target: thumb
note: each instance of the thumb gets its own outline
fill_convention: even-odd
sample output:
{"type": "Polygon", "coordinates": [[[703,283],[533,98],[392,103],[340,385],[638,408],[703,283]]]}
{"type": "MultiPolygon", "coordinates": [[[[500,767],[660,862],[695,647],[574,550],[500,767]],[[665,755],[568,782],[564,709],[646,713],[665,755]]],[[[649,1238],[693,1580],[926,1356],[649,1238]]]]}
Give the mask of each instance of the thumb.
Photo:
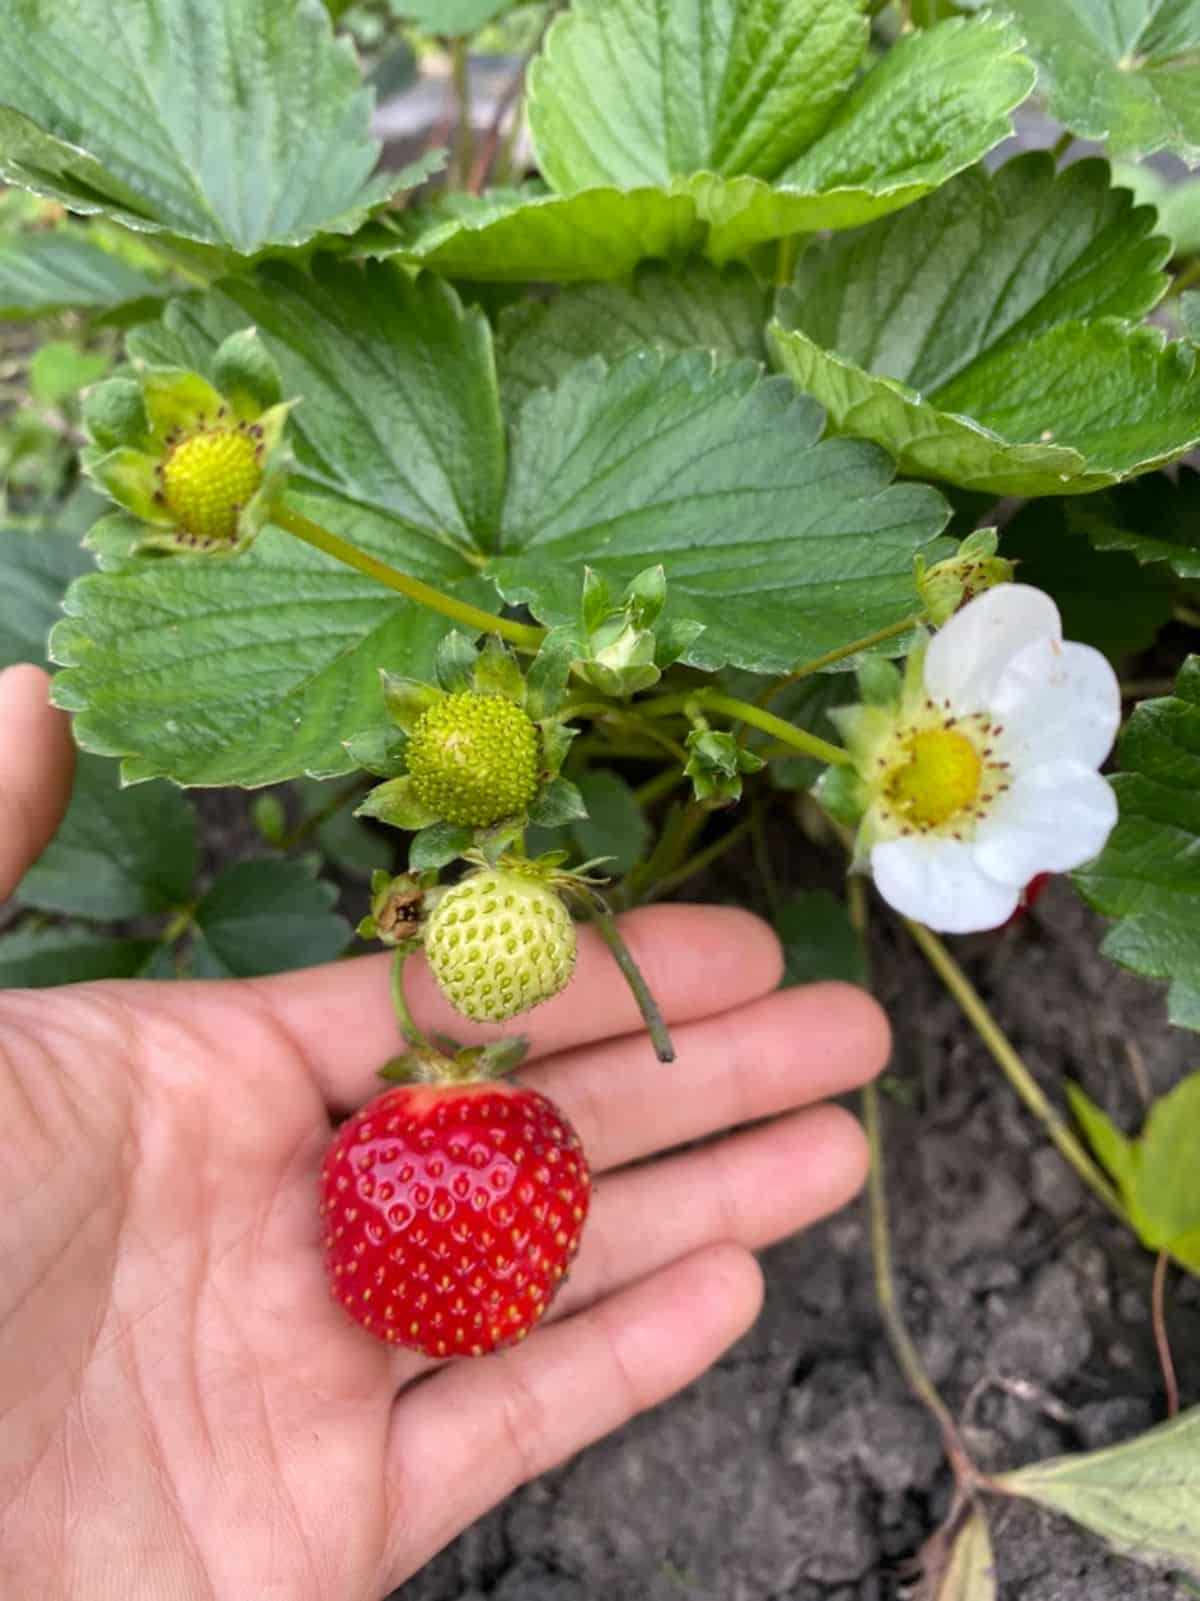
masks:
{"type": "Polygon", "coordinates": [[[0,671],[0,901],[13,892],[25,871],[38,857],[57,829],[70,799],[75,753],[67,716],[49,705],[49,676],[39,668],[23,664],[0,671]]]}

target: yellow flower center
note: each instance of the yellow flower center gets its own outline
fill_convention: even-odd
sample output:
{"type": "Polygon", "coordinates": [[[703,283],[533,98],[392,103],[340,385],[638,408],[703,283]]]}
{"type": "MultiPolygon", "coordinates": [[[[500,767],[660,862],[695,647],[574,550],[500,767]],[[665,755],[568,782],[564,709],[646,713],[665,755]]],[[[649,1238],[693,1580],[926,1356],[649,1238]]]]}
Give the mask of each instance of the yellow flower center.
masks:
{"type": "Polygon", "coordinates": [[[240,513],[262,484],[262,473],[258,444],[248,431],[235,427],[219,427],[202,430],[184,438],[172,447],[161,467],[162,496],[166,507],[181,530],[205,540],[235,540],[240,513]]]}
{"type": "Polygon", "coordinates": [[[920,828],[937,828],[974,803],[979,795],[983,776],[983,761],[973,742],[961,732],[945,729],[934,729],[913,734],[906,743],[905,760],[894,768],[887,781],[887,797],[896,811],[920,828]]]}

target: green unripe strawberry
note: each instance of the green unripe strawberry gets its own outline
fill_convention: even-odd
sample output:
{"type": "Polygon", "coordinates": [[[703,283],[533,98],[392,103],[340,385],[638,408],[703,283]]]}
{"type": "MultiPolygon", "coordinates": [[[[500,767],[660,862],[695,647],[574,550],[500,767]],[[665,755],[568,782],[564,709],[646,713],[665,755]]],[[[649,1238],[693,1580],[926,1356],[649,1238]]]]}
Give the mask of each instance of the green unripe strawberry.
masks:
{"type": "Polygon", "coordinates": [[[572,976],[576,952],[576,929],[561,898],[533,863],[525,871],[516,866],[478,871],[443,893],[424,928],[425,952],[436,982],[456,1010],[475,1021],[501,1022],[558,995],[572,976]]]}
{"type": "Polygon", "coordinates": [[[425,806],[450,823],[485,828],[502,818],[521,813],[537,794],[540,762],[538,728],[520,706],[501,695],[464,691],[444,696],[423,713],[411,735],[407,755],[408,770],[414,794],[425,806]]]}
{"type": "Polygon", "coordinates": [[[188,435],[172,445],[161,466],[161,498],[179,528],[202,540],[235,540],[238,530],[239,514],[262,484],[261,446],[250,427],[226,426],[203,429],[188,435]]]}

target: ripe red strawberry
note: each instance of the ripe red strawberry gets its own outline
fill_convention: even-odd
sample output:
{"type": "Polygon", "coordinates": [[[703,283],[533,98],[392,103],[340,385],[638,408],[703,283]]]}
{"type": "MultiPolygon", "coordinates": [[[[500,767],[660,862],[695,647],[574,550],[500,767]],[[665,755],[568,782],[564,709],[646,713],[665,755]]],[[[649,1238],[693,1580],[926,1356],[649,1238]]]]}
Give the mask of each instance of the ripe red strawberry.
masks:
{"type": "Polygon", "coordinates": [[[530,1089],[496,1081],[399,1087],[383,1093],[339,1128],[322,1164],[321,1190],[326,1264],[334,1297],[357,1323],[379,1338],[435,1357],[478,1356],[522,1339],[543,1317],[578,1248],[590,1198],[590,1175],[578,1136],[551,1101],[530,1089]]]}

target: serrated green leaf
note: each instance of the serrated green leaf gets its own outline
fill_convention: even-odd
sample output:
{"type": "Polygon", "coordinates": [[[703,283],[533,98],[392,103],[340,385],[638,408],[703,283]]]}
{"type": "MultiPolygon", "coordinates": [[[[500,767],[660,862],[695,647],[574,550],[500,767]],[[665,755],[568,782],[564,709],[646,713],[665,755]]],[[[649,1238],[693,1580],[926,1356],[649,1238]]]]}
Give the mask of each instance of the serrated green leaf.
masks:
{"type": "Polygon", "coordinates": [[[1141,563],[1167,563],[1176,574],[1185,579],[1200,579],[1200,473],[1184,464],[1173,479],[1163,474],[1151,474],[1072,506],[1068,514],[1072,523],[1085,533],[1099,551],[1127,551],[1141,563]]]}
{"type": "MultiPolygon", "coordinates": [[[[428,679],[447,622],[270,527],[237,561],[136,557],[75,587],[55,638],[55,658],[67,667],[55,686],[60,703],[77,712],[76,733],[87,748],[124,757],[130,779],[167,774],[184,783],[264,785],[310,770],[332,776],[354,766],[342,743],[381,720],[380,668],[428,679]]],[[[289,502],[385,561],[484,605],[496,599],[489,585],[467,576],[479,565],[474,543],[494,537],[503,485],[504,447],[488,330],[481,316],[461,313],[451,292],[431,278],[415,283],[392,267],[325,266],[310,277],[281,268],[169,309],[165,322],[138,329],[131,347],[146,360],[205,369],[221,339],[251,321],[282,372],[285,393],[305,395],[292,426],[298,465],[289,502]]]]}
{"type": "Polygon", "coordinates": [[[879,441],[911,475],[940,477],[968,489],[1023,495],[1087,492],[1172,460],[1200,439],[1200,379],[1189,343],[1168,345],[1158,329],[1130,327],[1164,292],[1168,241],[1152,235],[1153,212],[1132,207],[1128,191],[1110,188],[1104,163],[1084,160],[1057,173],[1045,152],[1029,152],[991,174],[973,170],[903,214],[827,241],[801,257],[792,289],[784,294],[769,339],[778,365],[826,407],[835,428],[879,441]]]}
{"type": "Polygon", "coordinates": [[[1019,581],[1049,593],[1059,607],[1065,637],[1093,645],[1115,661],[1149,647],[1173,614],[1174,595],[1168,575],[1161,566],[1139,566],[1131,555],[1115,550],[1102,554],[1094,550],[1074,514],[1078,510],[1085,518],[1093,512],[1091,500],[1079,506],[1074,500],[1047,500],[1028,504],[1003,528],[1003,556],[1018,562],[1019,581]]]}
{"type": "Polygon", "coordinates": [[[20,883],[17,896],[25,905],[53,912],[108,921],[159,914],[189,899],[197,862],[195,830],[191,807],[177,788],[163,782],[121,790],[116,763],[84,754],[78,761],[70,808],[54,839],[20,883]]]}
{"type": "Polygon", "coordinates": [[[974,162],[1008,134],[1010,112],[1031,90],[1034,71],[1019,51],[1019,34],[1002,18],[957,19],[908,37],[860,79],[868,32],[857,0],[718,0],[586,0],[557,20],[531,73],[530,123],[543,171],[557,194],[513,193],[453,200],[405,218],[371,247],[474,279],[573,281],[622,278],[647,257],[677,258],[702,248],[718,263],[746,254],[763,242],[821,229],[853,227],[910,203],[974,162]]]}
{"type": "Polygon", "coordinates": [[[604,872],[616,878],[624,876],[645,855],[651,836],[649,825],[632,789],[620,775],[608,769],[590,769],[579,776],[579,789],[588,815],[571,824],[571,832],[581,859],[612,858],[604,864],[604,872]]]}
{"type": "Polygon", "coordinates": [[[335,41],[328,13],[315,0],[124,0],[116,8],[107,0],[0,0],[0,174],[80,212],[103,212],[138,230],[160,231],[249,256],[267,247],[300,245],[320,232],[350,233],[395,188],[395,177],[370,178],[380,148],[368,132],[372,101],[347,45],[335,41]]]}
{"type": "Polygon", "coordinates": [[[860,222],[915,199],[979,158],[1009,131],[1008,113],[1033,87],[1030,66],[1017,54],[1019,37],[1005,21],[958,19],[904,39],[861,78],[869,31],[858,0],[748,0],[705,0],[580,0],[554,24],[530,73],[530,127],[542,172],[557,191],[567,193],[610,183],[629,188],[701,175],[692,188],[701,216],[712,225],[711,252],[718,261],[743,252],[764,238],[860,222]]]}
{"type": "Polygon", "coordinates": [[[196,977],[247,977],[280,972],[333,960],[346,948],[351,931],[347,921],[330,910],[338,897],[335,887],[316,878],[316,858],[297,860],[258,859],[239,862],[223,871],[196,909],[192,970],[196,977]]]}
{"type": "Polygon", "coordinates": [[[578,617],[580,568],[593,564],[618,589],[646,567],[662,561],[667,574],[667,616],[680,615],[706,625],[683,659],[709,669],[731,662],[762,672],[779,671],[916,610],[910,558],[944,527],[949,508],[926,486],[892,484],[888,459],[870,446],[852,440],[818,442],[821,422],[817,407],[779,380],[759,381],[751,364],[733,363],[715,369],[707,354],[638,352],[607,369],[597,360],[572,369],[557,390],[530,395],[514,426],[503,552],[488,568],[508,600],[527,602],[543,623],[569,623],[578,617]]]}
{"type": "Polygon", "coordinates": [[[1194,0],[1034,0],[1007,0],[1041,69],[1041,84],[1053,115],[1077,136],[1105,142],[1114,153],[1144,155],[1164,148],[1174,150],[1195,165],[1200,158],[1200,5],[1194,0]]]}
{"type": "Polygon", "coordinates": [[[17,930],[0,936],[0,988],[40,988],[107,978],[129,978],[139,973],[158,947],[153,940],[125,939],[104,939],[90,930],[65,927],[34,930],[17,930]]]}
{"type": "Polygon", "coordinates": [[[722,270],[698,260],[678,269],[660,261],[641,265],[630,284],[590,284],[564,289],[552,302],[522,301],[504,311],[498,324],[497,363],[507,407],[514,408],[536,388],[554,386],[578,360],[597,354],[613,361],[639,346],[674,351],[702,347],[721,359],[746,358],[765,362],[764,326],[767,319],[767,292],[747,268],[734,264],[722,270]]]}
{"type": "Polygon", "coordinates": [[[1200,656],[1192,656],[1181,670],[1174,695],[1141,703],[1134,712],[1119,743],[1119,772],[1113,781],[1120,808],[1119,821],[1100,857],[1073,877],[1094,908],[1116,921],[1101,947],[1107,956],[1144,976],[1170,981],[1169,1014],[1181,1026],[1200,1028],[1200,656]]]}
{"type": "Polygon", "coordinates": [[[6,528],[0,530],[0,669],[21,661],[43,664],[47,659],[47,640],[51,627],[59,616],[62,598],[71,580],[92,569],[94,562],[77,535],[48,530],[35,532],[6,528]]]}
{"type": "Polygon", "coordinates": [[[565,197],[529,191],[499,191],[480,196],[448,195],[430,207],[417,207],[365,238],[358,247],[367,255],[395,256],[415,265],[426,265],[450,276],[520,284],[541,279],[560,283],[623,278],[646,258],[682,259],[700,247],[706,234],[691,197],[651,187],[627,191],[605,186],[565,197]]]}
{"type": "Polygon", "coordinates": [[[0,317],[31,318],[65,310],[110,310],[143,298],[163,295],[163,281],[151,279],[74,231],[62,230],[49,233],[22,233],[0,240],[0,317]]]}
{"type": "Polygon", "coordinates": [[[785,985],[796,985],[828,980],[837,980],[862,985],[867,983],[866,954],[861,937],[851,923],[844,903],[824,889],[799,892],[789,900],[775,918],[774,925],[784,949],[785,985]]]}
{"type": "Polygon", "coordinates": [[[1154,205],[1158,215],[1157,230],[1171,239],[1176,257],[1189,257],[1200,251],[1200,178],[1179,180],[1166,176],[1150,165],[1116,161],[1113,165],[1113,183],[1130,189],[1137,205],[1154,205]]]}
{"type": "Polygon", "coordinates": [[[541,171],[560,193],[598,184],[665,184],[674,176],[701,171],[774,177],[802,155],[823,130],[856,77],[868,44],[868,23],[855,0],[792,0],[788,3],[681,0],[577,0],[568,14],[556,20],[530,73],[530,123],[541,171]]]}
{"type": "Polygon", "coordinates": [[[1064,1515],[1099,1535],[1117,1551],[1155,1568],[1179,1568],[1200,1577],[1200,1408],[1194,1408],[1128,1442],[1099,1451],[1037,1463],[999,1477],[994,1484],[1001,1492],[1028,1499],[1064,1515]]]}

